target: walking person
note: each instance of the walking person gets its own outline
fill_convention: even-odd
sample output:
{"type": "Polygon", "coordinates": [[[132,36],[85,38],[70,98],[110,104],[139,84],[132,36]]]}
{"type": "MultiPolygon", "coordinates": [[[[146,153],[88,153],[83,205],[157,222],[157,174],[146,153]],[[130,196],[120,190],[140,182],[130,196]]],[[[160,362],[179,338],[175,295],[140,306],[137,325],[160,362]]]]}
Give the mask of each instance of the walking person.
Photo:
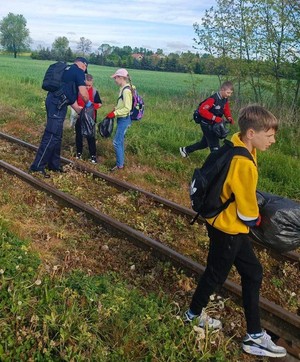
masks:
{"type": "Polygon", "coordinates": [[[54,92],[48,92],[45,102],[46,106],[47,118],[46,126],[42,138],[40,145],[37,151],[35,159],[30,167],[30,172],[37,172],[41,174],[45,177],[50,177],[50,175],[46,173],[46,169],[56,172],[64,172],[60,164],[61,145],[63,132],[63,125],[67,111],[67,106],[70,105],[79,114],[82,108],[77,103],[78,92],[80,94],[86,107],[91,107],[93,103],[89,100],[89,96],[85,82],[85,72],[87,71],[88,63],[86,59],[82,57],[75,58],[74,64],[67,66],[63,73],[62,80],[63,84],[59,90],[54,92]]]}
{"type": "Polygon", "coordinates": [[[116,165],[110,171],[115,171],[120,170],[124,168],[125,160],[125,146],[124,141],[127,130],[131,123],[130,113],[132,108],[132,92],[133,86],[131,83],[130,77],[127,70],[123,68],[116,71],[111,77],[120,88],[119,95],[116,106],[113,111],[107,114],[106,117],[110,119],[116,117],[117,119],[117,127],[114,139],[113,144],[115,150],[116,160],[116,165]]]}
{"type": "Polygon", "coordinates": [[[225,281],[233,265],[235,266],[241,277],[243,304],[247,328],[247,333],[242,343],[243,350],[249,354],[273,357],[283,357],[287,354],[285,348],[275,345],[266,331],[262,330],[261,325],[259,307],[259,295],[263,274],[263,269],[253,250],[252,244],[248,236],[249,228],[258,226],[260,222],[259,208],[257,203],[256,190],[258,178],[256,150],[265,151],[275,142],[275,137],[278,127],[278,121],[275,116],[260,105],[249,105],[241,110],[238,121],[240,132],[234,134],[231,140],[235,146],[245,147],[252,154],[253,161],[244,156],[236,155],[232,159],[227,176],[224,182],[221,194],[222,201],[228,200],[233,193],[235,197],[234,201],[230,203],[228,207],[213,218],[206,219],[206,226],[210,241],[209,252],[205,271],[199,281],[190,305],[184,316],[185,322],[196,320],[200,327],[206,327],[214,329],[218,329],[222,327],[221,321],[210,317],[205,313],[205,308],[208,304],[209,298],[225,281]]]}
{"type": "Polygon", "coordinates": [[[180,153],[182,157],[187,157],[191,153],[197,150],[205,149],[205,148],[209,147],[210,151],[213,152],[217,151],[220,147],[219,137],[214,131],[212,126],[216,123],[220,123],[223,121],[222,117],[225,116],[228,122],[232,124],[234,123],[231,112],[229,104],[228,99],[232,94],[234,90],[232,82],[226,81],[221,85],[220,90],[200,103],[198,110],[199,114],[201,118],[200,125],[203,135],[201,140],[191,145],[184,147],[180,147],[180,153]]]}
{"type": "MultiPolygon", "coordinates": [[[[85,74],[85,82],[89,97],[89,99],[92,103],[94,111],[94,116],[95,124],[97,119],[97,110],[102,106],[102,102],[98,91],[93,85],[93,76],[90,74],[85,74]]],[[[80,119],[78,116],[75,125],[75,130],[76,134],[75,138],[76,146],[76,158],[81,160],[83,149],[83,140],[82,129],[80,119]]],[[[87,136],[86,137],[88,145],[90,158],[90,162],[95,164],[97,163],[96,146],[95,129],[95,125],[93,135],[87,136]]],[[[84,107],[85,103],[80,93],[79,95],[77,101],[77,102],[80,107],[84,107]]]]}

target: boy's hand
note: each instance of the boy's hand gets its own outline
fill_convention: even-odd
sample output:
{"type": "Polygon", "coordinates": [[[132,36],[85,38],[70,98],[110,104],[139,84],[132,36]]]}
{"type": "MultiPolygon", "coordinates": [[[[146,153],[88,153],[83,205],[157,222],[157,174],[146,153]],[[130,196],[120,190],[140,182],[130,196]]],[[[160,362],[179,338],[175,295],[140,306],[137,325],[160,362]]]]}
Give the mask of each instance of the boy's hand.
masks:
{"type": "Polygon", "coordinates": [[[93,106],[93,104],[90,100],[85,104],[85,108],[89,108],[89,107],[93,106]]]}
{"type": "Polygon", "coordinates": [[[233,125],[234,123],[233,118],[232,117],[228,117],[227,120],[229,123],[233,125]]]}

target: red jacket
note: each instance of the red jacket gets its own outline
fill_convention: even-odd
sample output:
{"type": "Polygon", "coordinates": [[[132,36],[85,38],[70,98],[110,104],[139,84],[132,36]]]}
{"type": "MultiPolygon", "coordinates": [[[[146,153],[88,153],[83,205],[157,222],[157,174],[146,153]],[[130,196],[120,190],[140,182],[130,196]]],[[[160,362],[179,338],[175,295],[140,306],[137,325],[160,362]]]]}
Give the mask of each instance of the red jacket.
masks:
{"type": "Polygon", "coordinates": [[[219,93],[215,93],[214,95],[208,98],[201,103],[198,110],[200,115],[207,120],[211,122],[217,122],[217,123],[222,121],[222,116],[224,115],[228,120],[232,120],[232,118],[228,100],[227,98],[222,98],[219,93]]]}
{"type": "MultiPolygon", "coordinates": [[[[91,88],[88,88],[89,99],[93,104],[93,105],[95,112],[95,120],[96,118],[96,114],[97,114],[96,110],[100,108],[102,104],[98,91],[93,87],[89,87],[91,88]]],[[[77,102],[79,106],[84,107],[85,105],[85,103],[79,93],[78,97],[77,102]]]]}

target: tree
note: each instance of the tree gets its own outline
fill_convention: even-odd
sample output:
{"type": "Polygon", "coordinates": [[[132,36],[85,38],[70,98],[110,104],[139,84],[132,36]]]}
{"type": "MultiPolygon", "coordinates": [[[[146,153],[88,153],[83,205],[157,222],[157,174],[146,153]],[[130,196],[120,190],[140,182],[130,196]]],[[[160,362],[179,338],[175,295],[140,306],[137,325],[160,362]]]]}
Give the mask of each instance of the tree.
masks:
{"type": "Polygon", "coordinates": [[[81,37],[77,47],[77,50],[84,56],[90,52],[91,50],[92,43],[91,40],[87,39],[83,37],[81,37]]]}
{"type": "Polygon", "coordinates": [[[112,46],[111,46],[108,44],[101,44],[98,48],[98,50],[100,54],[100,64],[103,65],[105,64],[107,56],[111,54],[112,50],[112,46]]]}
{"type": "Polygon", "coordinates": [[[52,45],[52,52],[54,53],[55,57],[56,60],[61,61],[65,60],[64,61],[68,60],[67,57],[69,52],[68,47],[69,49],[69,40],[65,37],[60,37],[56,38],[52,45]]]}
{"type": "Polygon", "coordinates": [[[27,22],[23,15],[18,14],[18,15],[12,14],[14,13],[9,13],[0,23],[0,42],[4,49],[14,54],[14,58],[16,58],[18,53],[28,49],[31,42],[29,35],[29,31],[26,27],[27,22]]]}

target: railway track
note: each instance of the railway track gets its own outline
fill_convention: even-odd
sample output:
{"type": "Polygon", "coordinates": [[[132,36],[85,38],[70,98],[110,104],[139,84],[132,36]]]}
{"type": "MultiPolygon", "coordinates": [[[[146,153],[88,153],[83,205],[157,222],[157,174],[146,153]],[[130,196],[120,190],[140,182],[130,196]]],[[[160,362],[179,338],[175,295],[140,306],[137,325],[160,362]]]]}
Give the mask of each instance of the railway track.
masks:
{"type": "MultiPolygon", "coordinates": [[[[7,172],[18,177],[35,188],[47,193],[60,202],[78,211],[85,213],[87,217],[111,230],[112,232],[117,233],[123,236],[129,241],[139,247],[149,251],[160,259],[169,261],[176,266],[184,270],[187,274],[195,276],[201,275],[204,271],[204,266],[183,255],[158,241],[151,238],[123,223],[115,219],[100,212],[96,209],[78,199],[59,190],[45,182],[1,160],[0,167],[7,172]]],[[[286,310],[265,298],[260,297],[260,305],[262,312],[262,325],[268,330],[286,341],[289,353],[295,357],[300,358],[300,337],[299,333],[300,327],[300,317],[297,315],[286,310]]],[[[241,295],[241,287],[230,280],[226,280],[224,287],[227,292],[240,299],[241,295]]]]}
{"type": "MultiPolygon", "coordinates": [[[[61,160],[64,165],[73,165],[74,168],[80,171],[93,175],[93,177],[103,180],[109,184],[121,190],[138,192],[140,194],[169,209],[174,213],[181,215],[187,218],[192,219],[196,214],[193,210],[183,206],[164,198],[133,185],[96,170],[95,168],[89,167],[83,162],[75,162],[66,158],[62,157],[61,160]]],[[[271,249],[269,249],[269,253],[271,254],[273,258],[280,259],[284,259],[290,262],[300,262],[300,254],[294,251],[288,252],[283,254],[279,254],[275,252],[271,249]]],[[[12,142],[33,151],[37,151],[37,147],[31,144],[17,138],[4,133],[0,132],[0,138],[1,138],[9,142],[12,142]]],[[[252,240],[258,249],[266,248],[254,240],[252,240]]],[[[204,220],[199,216],[198,222],[203,224],[204,220]]]]}

